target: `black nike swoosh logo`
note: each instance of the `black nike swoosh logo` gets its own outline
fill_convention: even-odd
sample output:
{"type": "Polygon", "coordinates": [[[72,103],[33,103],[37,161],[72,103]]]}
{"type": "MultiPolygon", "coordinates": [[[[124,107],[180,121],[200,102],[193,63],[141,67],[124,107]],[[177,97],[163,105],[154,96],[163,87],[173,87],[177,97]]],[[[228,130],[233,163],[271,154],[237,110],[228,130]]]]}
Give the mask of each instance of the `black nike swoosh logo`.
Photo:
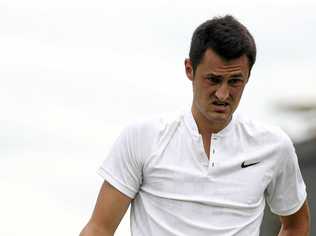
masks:
{"type": "Polygon", "coordinates": [[[246,168],[250,166],[257,165],[255,164],[261,163],[259,162],[261,161],[248,164],[245,164],[245,160],[241,165],[241,168],[246,168]]]}

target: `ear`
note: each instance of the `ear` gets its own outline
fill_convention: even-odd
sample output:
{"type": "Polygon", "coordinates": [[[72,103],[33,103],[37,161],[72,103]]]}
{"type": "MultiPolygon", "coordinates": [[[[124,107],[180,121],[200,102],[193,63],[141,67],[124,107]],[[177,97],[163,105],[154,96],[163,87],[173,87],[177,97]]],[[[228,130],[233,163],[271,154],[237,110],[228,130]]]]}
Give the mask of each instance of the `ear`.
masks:
{"type": "Polygon", "coordinates": [[[190,59],[185,59],[184,63],[185,67],[185,71],[186,75],[187,76],[189,80],[193,81],[194,77],[193,72],[193,68],[192,63],[190,59]]]}

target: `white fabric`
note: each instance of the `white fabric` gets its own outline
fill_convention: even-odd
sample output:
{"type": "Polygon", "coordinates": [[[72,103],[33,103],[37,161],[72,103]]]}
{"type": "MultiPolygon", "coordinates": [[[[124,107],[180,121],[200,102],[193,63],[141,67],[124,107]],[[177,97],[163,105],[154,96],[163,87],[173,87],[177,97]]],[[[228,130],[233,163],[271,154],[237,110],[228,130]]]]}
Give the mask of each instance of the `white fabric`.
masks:
{"type": "Polygon", "coordinates": [[[112,185],[127,196],[133,198],[131,210],[131,230],[133,236],[207,236],[211,235],[222,236],[243,236],[248,235],[255,236],[259,234],[266,199],[273,212],[280,215],[288,215],[297,211],[302,205],[306,197],[305,185],[300,172],[296,155],[292,144],[288,137],[278,128],[266,127],[236,116],[225,129],[211,136],[211,155],[209,161],[205,153],[202,140],[191,112],[187,112],[182,115],[143,122],[127,127],[121,134],[114,144],[108,156],[103,163],[99,170],[99,174],[112,185]],[[243,161],[247,165],[260,162],[242,169],[243,161]]]}

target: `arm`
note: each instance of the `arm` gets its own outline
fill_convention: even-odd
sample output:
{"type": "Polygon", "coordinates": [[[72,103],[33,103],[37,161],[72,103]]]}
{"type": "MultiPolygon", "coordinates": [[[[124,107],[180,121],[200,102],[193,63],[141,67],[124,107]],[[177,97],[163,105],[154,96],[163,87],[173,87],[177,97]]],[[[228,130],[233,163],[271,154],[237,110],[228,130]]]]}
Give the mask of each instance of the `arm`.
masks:
{"type": "Polygon", "coordinates": [[[302,207],[295,213],[291,215],[287,216],[280,216],[281,224],[282,224],[281,229],[278,235],[279,236],[307,236],[309,235],[310,227],[310,221],[309,208],[307,202],[308,201],[305,201],[302,207]]]}
{"type": "Polygon", "coordinates": [[[128,208],[129,205],[132,199],[131,199],[122,193],[106,182],[104,182],[100,190],[98,198],[92,215],[89,221],[82,231],[81,230],[80,236],[113,236],[115,231],[128,208]]]}

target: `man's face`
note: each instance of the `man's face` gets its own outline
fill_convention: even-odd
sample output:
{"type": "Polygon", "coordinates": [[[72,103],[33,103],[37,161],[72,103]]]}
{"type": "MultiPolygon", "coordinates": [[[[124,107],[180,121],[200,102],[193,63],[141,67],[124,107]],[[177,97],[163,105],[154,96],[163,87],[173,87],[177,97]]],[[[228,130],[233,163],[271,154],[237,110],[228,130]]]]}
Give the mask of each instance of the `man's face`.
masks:
{"type": "Polygon", "coordinates": [[[192,81],[193,87],[193,100],[192,109],[200,116],[202,115],[210,124],[226,126],[231,119],[233,113],[237,108],[245,86],[248,80],[249,74],[249,66],[247,57],[244,55],[238,58],[227,61],[220,57],[211,49],[207,49],[201,62],[197,67],[194,75],[191,60],[187,59],[186,58],[185,65],[187,77],[192,81]]]}

